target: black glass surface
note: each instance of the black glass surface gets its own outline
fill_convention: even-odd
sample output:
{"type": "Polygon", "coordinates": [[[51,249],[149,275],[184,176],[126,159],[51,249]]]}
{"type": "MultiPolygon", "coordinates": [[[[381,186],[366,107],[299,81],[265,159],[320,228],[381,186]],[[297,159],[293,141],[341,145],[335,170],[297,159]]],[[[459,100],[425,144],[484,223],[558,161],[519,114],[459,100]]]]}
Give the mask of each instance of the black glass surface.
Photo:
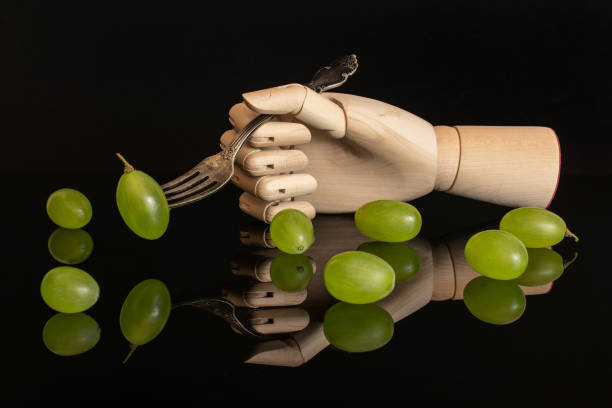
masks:
{"type": "MultiPolygon", "coordinates": [[[[114,187],[119,175],[87,176],[64,174],[31,180],[36,192],[22,210],[32,215],[27,228],[18,229],[19,241],[26,243],[29,252],[20,293],[28,293],[28,301],[19,306],[24,335],[21,340],[28,366],[35,369],[25,373],[25,380],[36,387],[28,397],[59,397],[67,392],[82,396],[104,387],[114,396],[128,397],[137,390],[153,387],[160,396],[171,398],[337,398],[354,397],[357,384],[364,398],[375,398],[380,392],[388,396],[411,383],[418,395],[443,391],[457,393],[460,399],[476,398],[518,387],[513,395],[554,393],[556,398],[591,398],[601,394],[590,394],[595,386],[604,387],[610,353],[607,347],[610,335],[607,319],[610,303],[607,291],[610,279],[600,263],[606,251],[606,242],[591,238],[600,236],[597,215],[611,195],[598,178],[565,177],[550,209],[561,215],[581,238],[579,244],[567,239],[554,248],[566,258],[578,251],[579,257],[545,294],[527,296],[527,309],[520,319],[508,325],[494,326],[472,317],[462,300],[433,301],[396,323],[393,339],[381,349],[356,355],[328,347],[300,367],[291,368],[243,363],[259,340],[233,332],[225,321],[203,310],[185,307],[173,310],[165,328],[155,340],[139,348],[125,365],[121,363],[129,348],[119,329],[119,310],[131,287],[148,277],[165,281],[175,304],[204,297],[220,297],[224,289],[235,287],[238,280],[232,273],[232,262],[255,250],[240,243],[240,230],[254,222],[234,205],[240,192],[231,185],[209,200],[171,212],[171,223],[165,235],[157,241],[147,241],[135,236],[123,223],[114,204],[114,187]],[[77,266],[91,273],[100,285],[101,297],[88,312],[101,326],[101,339],[95,347],[82,355],[63,357],[52,354],[41,341],[42,325],[56,313],[43,303],[38,292],[43,273],[60,264],[47,252],[47,237],[56,228],[43,211],[46,198],[56,187],[70,185],[88,194],[94,209],[93,219],[85,228],[95,240],[92,256],[77,266]],[[600,201],[575,201],[574,197],[596,193],[600,201]],[[303,385],[309,387],[308,395],[301,395],[303,385]]],[[[432,242],[449,235],[492,228],[508,208],[436,193],[412,202],[421,211],[424,221],[420,239],[432,242]]],[[[351,215],[319,215],[319,219],[337,219],[342,226],[353,223],[351,215]]],[[[321,318],[321,308],[314,307],[311,324],[321,318]]],[[[323,265],[317,264],[317,274],[322,274],[323,265]]]]}
{"type": "MultiPolygon", "coordinates": [[[[566,402],[583,404],[610,401],[612,345],[609,256],[610,160],[609,149],[610,63],[608,48],[610,13],[606,6],[566,2],[453,5],[439,1],[376,9],[355,5],[347,18],[347,5],[307,13],[281,8],[261,12],[255,4],[239,10],[227,6],[216,14],[203,6],[174,6],[162,9],[101,9],[42,4],[8,12],[3,18],[6,57],[1,95],[3,147],[2,158],[4,223],[9,233],[5,240],[7,320],[6,334],[12,345],[4,350],[19,401],[109,399],[124,401],[147,399],[182,401],[286,399],[350,401],[392,399],[405,405],[451,403],[461,401],[494,404],[515,401],[525,406],[566,402]],[[175,303],[220,295],[241,280],[232,274],[232,262],[254,250],[240,243],[240,230],[255,221],[238,209],[239,190],[231,184],[209,199],[171,211],[170,227],[160,240],[141,240],[124,225],[115,204],[115,189],[123,167],[113,154],[119,150],[137,167],[164,183],[218,150],[218,138],[228,128],[227,111],[247,91],[308,79],[321,64],[347,52],[357,52],[362,66],[341,91],[382,100],[417,114],[434,124],[548,125],[558,133],[562,151],[562,169],[557,193],[549,208],[562,217],[581,242],[565,240],[554,248],[567,259],[578,251],[578,257],[547,293],[527,296],[527,310],[517,322],[500,326],[486,324],[470,314],[462,300],[431,301],[396,323],[392,340],[376,351],[354,354],[327,347],[297,368],[243,362],[261,340],[233,332],[227,322],[199,308],[184,307],[173,310],[163,332],[121,364],[129,349],[119,327],[119,311],[130,289],[145,278],[156,278],[165,282],[175,303]],[[44,213],[48,194],[65,186],[84,192],[93,205],[93,219],[84,229],[94,238],[92,256],[77,266],[89,272],[100,285],[101,299],[87,312],[102,327],[98,345],[82,355],[61,358],[46,349],[41,336],[44,323],[55,314],[40,298],[40,282],[47,270],[60,265],[48,251],[47,240],[56,227],[44,213]],[[309,32],[295,32],[311,23],[309,32]]],[[[509,208],[435,192],[411,202],[423,215],[423,227],[418,239],[429,241],[496,225],[509,208]]],[[[321,319],[323,307],[311,314],[311,324],[321,319]]],[[[334,216],[350,224],[352,214],[334,216]]],[[[317,264],[316,276],[322,274],[324,265],[317,264]]]]}

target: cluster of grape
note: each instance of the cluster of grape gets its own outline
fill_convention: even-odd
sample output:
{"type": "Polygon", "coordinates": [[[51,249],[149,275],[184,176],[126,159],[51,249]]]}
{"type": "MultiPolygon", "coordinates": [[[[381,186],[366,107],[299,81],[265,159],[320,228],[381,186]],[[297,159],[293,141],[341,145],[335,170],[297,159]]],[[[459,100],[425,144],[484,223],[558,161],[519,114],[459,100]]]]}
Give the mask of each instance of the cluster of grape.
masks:
{"type": "MultiPolygon", "coordinates": [[[[93,306],[98,300],[100,291],[97,282],[84,270],[67,266],[52,268],[44,277],[41,284],[41,295],[47,305],[58,312],[43,327],[43,340],[48,349],[57,355],[68,356],[84,353],[94,347],[100,339],[100,328],[95,320],[83,312],[93,306]]],[[[135,170],[122,156],[118,155],[125,164],[124,173],[118,183],[116,194],[117,207],[126,225],[139,236],[150,240],[160,238],[166,231],[169,221],[169,208],[162,190],[155,180],[143,172],[135,170]]],[[[93,241],[88,233],[82,229],[92,218],[92,207],[86,196],[76,190],[65,188],[52,193],[47,202],[47,212],[51,220],[60,227],[52,233],[48,244],[51,255],[60,262],[73,265],[85,260],[93,251],[93,241]]],[[[130,352],[124,362],[138,346],[150,342],[162,331],[169,317],[171,306],[170,294],[165,284],[157,279],[147,279],[136,285],[129,293],[122,306],[120,314],[120,325],[123,335],[130,343],[130,352]]]]}
{"type": "Polygon", "coordinates": [[[488,230],[480,232],[470,237],[465,247],[465,257],[471,267],[482,276],[474,279],[466,285],[463,295],[465,305],[474,316],[485,322],[499,325],[512,323],[522,316],[526,307],[526,298],[519,285],[530,286],[542,285],[553,281],[560,277],[564,270],[571,262],[564,264],[562,257],[550,247],[562,241],[564,237],[571,236],[578,242],[577,237],[568,230],[562,218],[548,210],[534,207],[522,207],[510,211],[502,218],[498,230],[488,230]]]}

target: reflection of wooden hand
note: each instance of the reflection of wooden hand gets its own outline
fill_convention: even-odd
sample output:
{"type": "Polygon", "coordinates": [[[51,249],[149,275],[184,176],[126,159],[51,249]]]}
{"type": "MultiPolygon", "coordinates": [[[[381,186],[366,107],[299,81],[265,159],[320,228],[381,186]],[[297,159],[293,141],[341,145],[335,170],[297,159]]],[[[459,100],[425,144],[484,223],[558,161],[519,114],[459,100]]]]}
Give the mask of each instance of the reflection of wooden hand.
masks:
{"type": "MultiPolygon", "coordinates": [[[[299,307],[310,314],[309,326],[285,339],[267,341],[257,344],[251,352],[248,363],[289,366],[298,366],[308,361],[330,344],[324,336],[322,322],[325,311],[337,301],[331,297],[325,288],[323,278],[323,269],[329,259],[337,253],[355,249],[362,243],[371,240],[359,233],[354,224],[352,217],[336,216],[319,216],[313,222],[316,233],[316,240],[306,254],[317,264],[318,272],[314,274],[305,297],[299,307]]],[[[418,237],[407,242],[419,255],[421,264],[419,274],[411,280],[397,284],[393,292],[377,304],[389,312],[396,322],[409,316],[433,300],[462,299],[464,286],[472,279],[480,275],[471,269],[463,254],[463,249],[472,231],[446,237],[432,242],[418,237]]],[[[234,265],[234,273],[250,277],[259,282],[269,282],[269,265],[277,250],[269,248],[252,251],[250,255],[234,265]]],[[[243,242],[252,245],[256,244],[269,247],[273,245],[266,233],[266,225],[260,224],[241,231],[243,242]]],[[[533,287],[521,287],[527,295],[547,293],[552,286],[552,282],[545,285],[533,287]]],[[[281,299],[277,299],[274,306],[280,306],[281,299]]],[[[260,318],[266,314],[264,310],[260,318]]]]}
{"type": "Polygon", "coordinates": [[[318,94],[302,85],[292,84],[244,94],[244,101],[230,109],[230,121],[235,128],[224,133],[221,139],[222,146],[228,144],[240,129],[259,113],[279,114],[281,119],[261,125],[239,153],[233,182],[246,192],[240,198],[240,209],[268,223],[278,211],[287,208],[297,208],[314,218],[315,210],[324,213],[353,212],[364,203],[378,199],[411,200],[437,190],[509,206],[547,206],[553,197],[559,173],[560,155],[558,141],[553,131],[546,127],[433,126],[424,120],[400,108],[375,100],[347,94],[333,93],[318,94]]]}

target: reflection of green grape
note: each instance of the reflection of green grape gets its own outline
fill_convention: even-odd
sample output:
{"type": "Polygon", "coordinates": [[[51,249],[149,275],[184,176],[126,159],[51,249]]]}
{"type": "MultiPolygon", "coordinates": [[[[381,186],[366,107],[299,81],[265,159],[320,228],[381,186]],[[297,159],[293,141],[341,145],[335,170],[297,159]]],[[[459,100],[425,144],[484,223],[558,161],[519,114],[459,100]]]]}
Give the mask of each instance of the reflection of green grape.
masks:
{"type": "Polygon", "coordinates": [[[572,236],[578,242],[578,238],[568,230],[565,223],[561,217],[550,211],[542,208],[532,207],[522,207],[510,211],[501,219],[499,229],[510,232],[520,239],[528,248],[542,248],[551,246],[556,244],[563,240],[564,236],[572,236]]]}
{"type": "Polygon", "coordinates": [[[124,163],[124,173],[119,180],[116,191],[116,201],[119,212],[126,225],[137,235],[145,239],[154,240],[159,238],[166,232],[169,222],[169,208],[166,197],[158,183],[149,175],[139,170],[135,170],[121,155],[117,154],[124,163]]]}
{"type": "Polygon", "coordinates": [[[58,312],[69,313],[78,313],[86,310],[95,304],[99,296],[99,287],[96,281],[86,272],[78,268],[67,266],[61,266],[52,269],[44,276],[41,285],[41,294],[43,299],[47,305],[58,312]]]}
{"type": "Polygon", "coordinates": [[[90,234],[86,231],[82,229],[71,229],[57,228],[50,236],[48,242],[48,249],[53,258],[59,262],[72,265],[82,262],[89,257],[93,249],[93,240],[90,234]]]}
{"type": "Polygon", "coordinates": [[[76,190],[68,188],[63,188],[52,193],[49,197],[46,204],[47,214],[54,223],[63,228],[81,228],[89,222],[92,216],[92,207],[87,197],[80,192],[76,190]]]}
{"type": "Polygon", "coordinates": [[[422,224],[422,219],[418,210],[413,206],[408,203],[390,200],[376,200],[368,203],[360,207],[355,213],[355,223],[360,232],[368,237],[379,241],[388,242],[401,242],[409,240],[415,237],[420,231],[422,224]]]}
{"type": "Polygon", "coordinates": [[[465,247],[465,257],[469,264],[476,272],[494,279],[505,280],[513,279],[519,276],[525,271],[528,261],[528,255],[527,250],[522,242],[512,234],[505,231],[495,230],[486,230],[473,235],[468,241],[465,247]]]}
{"type": "Polygon", "coordinates": [[[300,254],[306,251],[310,247],[314,240],[314,230],[312,222],[303,212],[293,209],[286,209],[276,214],[273,219],[270,225],[270,236],[277,248],[283,252],[290,254],[300,254]]]}
{"type": "Polygon", "coordinates": [[[546,248],[528,248],[529,260],[528,265],[524,273],[512,281],[518,284],[526,286],[536,286],[545,284],[553,281],[557,279],[563,274],[564,270],[572,261],[565,265],[561,256],[553,250],[546,248]]]}
{"type": "Polygon", "coordinates": [[[367,252],[355,251],[348,251],[336,255],[329,260],[325,267],[324,274],[325,285],[330,294],[337,299],[349,303],[361,304],[375,302],[387,296],[394,289],[395,281],[395,274],[392,267],[382,259],[367,252]]]}
{"type": "Polygon", "coordinates": [[[50,351],[61,356],[70,356],[83,353],[93,348],[99,342],[101,331],[99,325],[93,318],[84,313],[58,313],[51,317],[44,326],[42,334],[43,342],[50,351]]]}
{"type": "Polygon", "coordinates": [[[136,285],[129,293],[122,306],[120,314],[120,327],[122,332],[125,337],[131,344],[131,353],[125,358],[127,360],[136,346],[142,345],[151,341],[162,331],[168,319],[171,308],[171,301],[170,294],[166,286],[162,281],[155,279],[147,279],[136,285]]]}
{"type": "Polygon", "coordinates": [[[463,295],[465,304],[470,312],[476,317],[481,320],[488,323],[500,325],[512,323],[521,317],[526,307],[526,299],[523,292],[516,283],[508,281],[502,281],[488,278],[483,276],[475,278],[468,283],[464,289],[463,295]]]}
{"type": "Polygon", "coordinates": [[[402,282],[411,279],[417,275],[420,267],[420,259],[418,253],[408,245],[401,243],[394,243],[375,241],[361,244],[356,251],[368,252],[381,258],[391,265],[395,272],[396,282],[402,282]]]}
{"type": "Polygon", "coordinates": [[[329,342],[338,349],[350,352],[365,352],[377,349],[388,343],[394,334],[394,321],[388,312],[375,304],[367,304],[359,305],[340,302],[329,308],[324,317],[324,333],[329,342]]]}
{"type": "Polygon", "coordinates": [[[272,282],[280,289],[289,292],[293,292],[301,290],[307,287],[313,275],[313,270],[311,262],[306,256],[301,254],[293,255],[284,253],[280,253],[272,260],[270,267],[270,274],[272,282]]]}

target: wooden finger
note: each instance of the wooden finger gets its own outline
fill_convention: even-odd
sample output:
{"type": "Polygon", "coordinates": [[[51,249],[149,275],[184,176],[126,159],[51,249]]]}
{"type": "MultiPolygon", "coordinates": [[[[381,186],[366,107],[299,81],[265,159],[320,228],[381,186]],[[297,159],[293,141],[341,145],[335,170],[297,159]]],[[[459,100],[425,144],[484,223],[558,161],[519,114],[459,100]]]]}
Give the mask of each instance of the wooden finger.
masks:
{"type": "Polygon", "coordinates": [[[309,194],[315,191],[317,187],[317,182],[315,178],[308,174],[303,173],[279,175],[268,175],[256,177],[249,175],[243,170],[237,166],[232,177],[232,182],[241,189],[254,195],[262,200],[271,202],[304,195],[309,194]]]}
{"type": "Polygon", "coordinates": [[[265,201],[245,191],[239,198],[239,206],[242,211],[266,223],[271,223],[275,215],[281,211],[287,209],[295,209],[301,211],[311,219],[313,219],[316,215],[316,211],[312,204],[306,201],[295,200],[281,201],[265,201]]]}
{"type": "Polygon", "coordinates": [[[247,107],[254,111],[264,114],[292,115],[307,125],[322,131],[327,135],[334,138],[342,138],[346,132],[346,118],[343,110],[339,105],[327,98],[318,94],[309,88],[299,84],[290,84],[242,94],[247,107]]]}
{"type": "MultiPolygon", "coordinates": [[[[241,228],[240,233],[240,240],[242,244],[250,247],[267,248],[275,248],[275,245],[271,239],[268,224],[257,222],[253,222],[241,228]]],[[[242,193],[245,194],[251,194],[247,193],[242,193]]]]}
{"type": "MultiPolygon", "coordinates": [[[[270,268],[275,256],[265,256],[253,253],[249,253],[232,261],[232,273],[237,276],[242,276],[251,278],[260,282],[271,282],[270,268]]],[[[314,275],[316,272],[316,262],[309,255],[308,258],[312,266],[314,275]]],[[[280,254],[279,250],[276,255],[280,254]]]]}
{"type": "Polygon", "coordinates": [[[240,167],[247,173],[252,176],[259,176],[293,172],[302,170],[308,166],[308,157],[300,150],[279,150],[252,151],[247,155],[244,158],[241,162],[237,162],[240,167]]]}
{"type": "Polygon", "coordinates": [[[237,288],[225,289],[222,294],[224,298],[231,302],[238,307],[247,307],[251,308],[266,307],[271,307],[292,306],[301,304],[307,298],[307,289],[294,292],[287,292],[278,288],[271,282],[256,282],[245,288],[237,288]]]}
{"type": "Polygon", "coordinates": [[[252,310],[247,310],[241,314],[241,320],[245,322],[254,330],[262,334],[275,334],[296,332],[302,330],[307,327],[310,321],[310,317],[307,311],[303,309],[295,307],[289,308],[271,308],[252,310]]]}
{"type": "Polygon", "coordinates": [[[248,142],[251,146],[256,148],[274,146],[285,146],[305,144],[310,142],[311,138],[311,134],[308,128],[304,124],[293,122],[267,122],[258,128],[249,138],[248,142]]]}
{"type": "Polygon", "coordinates": [[[237,259],[232,261],[231,264],[232,273],[237,276],[242,276],[251,278],[260,282],[271,282],[270,273],[270,264],[274,258],[250,253],[240,257],[237,259]]]}
{"type": "Polygon", "coordinates": [[[229,112],[229,121],[231,125],[235,128],[239,130],[243,128],[252,120],[260,114],[252,110],[243,102],[233,105],[229,112]]]}

